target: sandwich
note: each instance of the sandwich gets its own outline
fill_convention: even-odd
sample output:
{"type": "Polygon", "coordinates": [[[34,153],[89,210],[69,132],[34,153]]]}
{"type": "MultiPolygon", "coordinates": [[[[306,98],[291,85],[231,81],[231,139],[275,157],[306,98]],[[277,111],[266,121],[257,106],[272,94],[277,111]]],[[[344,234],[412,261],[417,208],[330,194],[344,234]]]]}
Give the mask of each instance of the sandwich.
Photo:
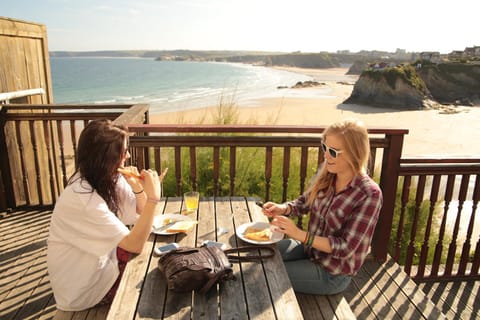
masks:
{"type": "Polygon", "coordinates": [[[191,230],[198,222],[194,220],[180,220],[182,221],[178,221],[169,226],[165,231],[171,233],[183,232],[187,232],[191,230]]]}
{"type": "Polygon", "coordinates": [[[258,241],[267,241],[271,239],[272,233],[270,227],[264,228],[263,229],[252,227],[248,227],[245,231],[243,236],[247,239],[258,241]]]}
{"type": "Polygon", "coordinates": [[[122,167],[117,169],[118,172],[125,176],[138,178],[142,177],[140,175],[132,171],[127,168],[122,167]]]}

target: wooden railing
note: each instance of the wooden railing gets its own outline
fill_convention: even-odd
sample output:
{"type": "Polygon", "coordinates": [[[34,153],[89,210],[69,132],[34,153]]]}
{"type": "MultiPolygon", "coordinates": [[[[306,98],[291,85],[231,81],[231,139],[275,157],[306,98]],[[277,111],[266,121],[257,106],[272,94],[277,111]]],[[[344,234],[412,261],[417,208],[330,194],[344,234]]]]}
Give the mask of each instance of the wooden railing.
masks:
{"type": "Polygon", "coordinates": [[[480,199],[480,159],[401,159],[399,171],[399,197],[396,207],[398,213],[398,222],[394,224],[394,240],[391,244],[394,259],[405,265],[405,271],[413,278],[418,281],[462,279],[480,279],[479,267],[480,261],[480,213],[478,207],[480,199]]]}
{"type": "Polygon", "coordinates": [[[88,121],[95,119],[110,119],[122,123],[148,123],[148,105],[41,105],[11,104],[0,106],[0,211],[9,210],[23,206],[45,206],[54,204],[58,196],[67,182],[69,175],[73,173],[75,152],[79,134],[88,121]]]}
{"type": "MultiPolygon", "coordinates": [[[[110,110],[93,110],[100,106],[74,106],[88,111],[71,113],[72,106],[49,106],[48,112],[37,115],[21,113],[9,106],[1,112],[3,130],[0,142],[0,164],[4,201],[0,203],[0,211],[21,206],[52,205],[65,185],[67,179],[74,169],[74,160],[79,130],[88,120],[105,117],[128,125],[134,135],[130,137],[131,163],[141,168],[153,168],[160,172],[169,166],[169,172],[164,182],[164,196],[180,196],[184,191],[192,189],[200,191],[204,196],[243,195],[281,202],[292,199],[302,193],[324,159],[320,144],[320,136],[325,128],[320,126],[274,126],[154,125],[148,124],[148,106],[112,106],[110,110]],[[255,173],[259,184],[245,188],[245,180],[251,180],[242,169],[246,165],[257,166],[255,173]],[[41,162],[35,155],[43,152],[48,155],[46,163],[41,162]],[[6,135],[16,136],[16,143],[7,145],[6,135]],[[22,135],[23,129],[33,134],[27,139],[22,135]],[[15,183],[8,183],[9,171],[15,178],[15,183]],[[114,108],[127,112],[115,114],[114,108]]],[[[372,252],[377,259],[383,261],[389,252],[418,281],[458,278],[478,278],[480,257],[478,234],[480,218],[475,219],[479,197],[480,159],[401,159],[404,136],[409,130],[370,128],[369,132],[371,145],[369,172],[380,184],[385,199],[372,245],[372,252]],[[459,240],[462,246],[461,253],[457,250],[459,240]],[[466,207],[471,208],[470,213],[465,213],[466,207]]]]}

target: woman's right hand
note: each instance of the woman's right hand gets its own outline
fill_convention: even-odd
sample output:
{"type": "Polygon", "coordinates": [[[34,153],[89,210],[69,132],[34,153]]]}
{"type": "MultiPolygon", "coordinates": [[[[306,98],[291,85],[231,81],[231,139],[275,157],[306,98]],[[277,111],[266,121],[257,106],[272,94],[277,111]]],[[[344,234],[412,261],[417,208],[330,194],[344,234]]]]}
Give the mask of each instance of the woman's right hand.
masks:
{"type": "Polygon", "coordinates": [[[263,205],[262,210],[262,212],[268,217],[273,217],[279,215],[281,215],[286,212],[286,204],[279,204],[272,202],[267,202],[263,205]]]}
{"type": "Polygon", "coordinates": [[[160,200],[161,190],[160,180],[158,174],[155,170],[147,169],[149,170],[142,170],[141,174],[143,182],[144,191],[146,194],[148,199],[156,200],[160,200]]]}

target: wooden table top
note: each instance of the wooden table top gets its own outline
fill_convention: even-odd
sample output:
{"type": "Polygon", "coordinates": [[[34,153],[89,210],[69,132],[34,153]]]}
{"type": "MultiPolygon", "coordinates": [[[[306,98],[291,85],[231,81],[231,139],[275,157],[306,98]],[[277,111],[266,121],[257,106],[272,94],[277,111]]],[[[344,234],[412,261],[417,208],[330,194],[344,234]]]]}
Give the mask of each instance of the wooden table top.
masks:
{"type": "MultiPolygon", "coordinates": [[[[236,280],[226,281],[204,294],[194,292],[184,293],[175,293],[167,289],[164,276],[158,269],[158,257],[152,252],[155,247],[174,242],[184,246],[199,247],[206,239],[225,243],[228,248],[250,245],[235,235],[235,228],[252,221],[268,221],[256,205],[254,198],[236,197],[212,198],[201,198],[198,211],[190,216],[198,221],[197,227],[190,232],[173,235],[151,235],[142,253],[131,259],[127,266],[114,301],[110,309],[107,319],[199,319],[303,319],[302,314],[281,258],[275,244],[270,245],[277,250],[274,259],[265,259],[260,262],[250,262],[232,263],[236,280]]],[[[157,214],[177,213],[182,211],[182,198],[166,198],[158,208],[157,214]]]]}

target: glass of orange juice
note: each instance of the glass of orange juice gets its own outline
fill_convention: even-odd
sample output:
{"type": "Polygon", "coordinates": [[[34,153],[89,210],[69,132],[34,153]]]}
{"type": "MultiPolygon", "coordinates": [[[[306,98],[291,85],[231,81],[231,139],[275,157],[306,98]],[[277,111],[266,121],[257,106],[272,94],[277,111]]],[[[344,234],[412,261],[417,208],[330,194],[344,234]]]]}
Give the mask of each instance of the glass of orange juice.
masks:
{"type": "Polygon", "coordinates": [[[195,212],[198,208],[199,202],[199,192],[195,191],[191,191],[184,193],[184,200],[186,209],[188,214],[195,212]]]}

